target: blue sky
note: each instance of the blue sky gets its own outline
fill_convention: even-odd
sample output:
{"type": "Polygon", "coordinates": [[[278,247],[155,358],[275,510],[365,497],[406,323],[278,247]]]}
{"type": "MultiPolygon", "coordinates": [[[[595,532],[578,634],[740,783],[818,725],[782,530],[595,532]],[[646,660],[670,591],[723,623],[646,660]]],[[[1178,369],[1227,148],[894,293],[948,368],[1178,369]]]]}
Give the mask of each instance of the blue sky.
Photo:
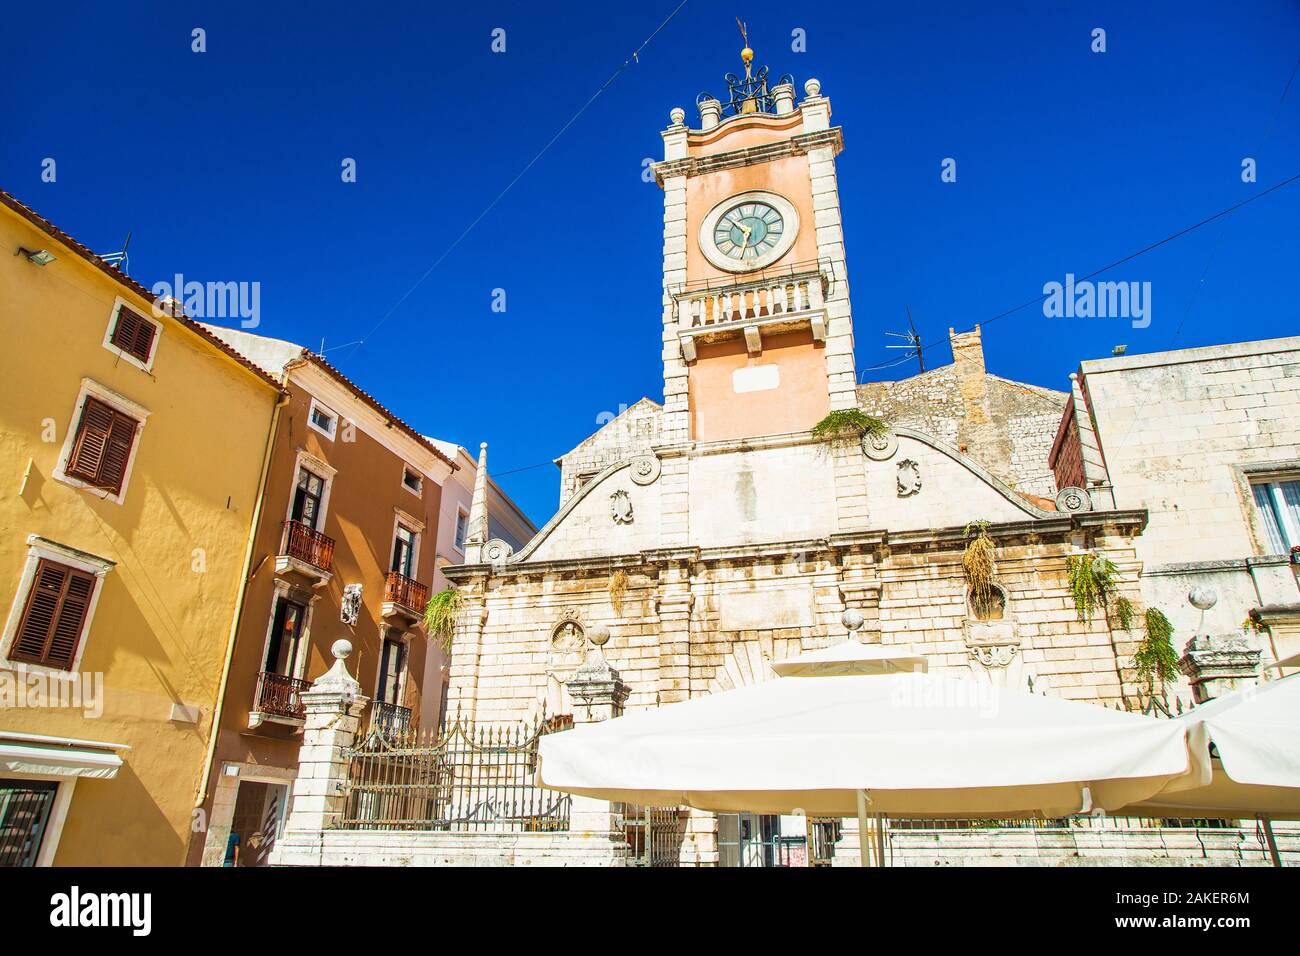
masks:
{"type": "MultiPolygon", "coordinates": [[[[559,470],[547,463],[595,430],[598,420],[645,395],[660,400],[661,191],[641,179],[642,159],[660,156],[670,107],[692,108],[699,91],[724,92],[722,73],[738,68],[737,12],[748,21],[757,64],[822,81],[847,144],[838,166],[860,370],[897,357],[883,331],[903,329],[908,306],[927,344],[1041,294],[1045,282],[1092,271],[1300,172],[1300,77],[1281,100],[1300,51],[1300,13],[1295,2],[914,4],[819,5],[690,1],[485,216],[481,214],[680,1],[635,4],[484,3],[433,11],[429,4],[205,4],[81,3],[13,6],[0,45],[7,83],[0,185],[99,252],[114,250],[131,230],[131,274],[148,286],[177,272],[196,280],[261,282],[261,333],[320,347],[350,376],[423,431],[473,447],[489,440],[493,474],[539,525],[555,511],[559,470]],[[1242,158],[1257,160],[1258,183],[1241,182],[1242,158]],[[207,30],[207,53],[191,53],[192,28],[207,30]],[[957,182],[940,182],[940,162],[957,159],[957,182]],[[340,181],[343,158],[357,160],[357,182],[340,181]],[[1106,53],[1090,52],[1094,27],[1106,29],[1106,53]],[[45,157],[57,160],[57,182],[40,181],[45,157]],[[506,53],[491,52],[492,29],[506,30],[506,53]],[[794,29],[806,31],[806,53],[790,49],[794,29]],[[494,289],[505,289],[506,312],[492,311],[494,289]],[[482,215],[449,255],[452,240],[482,215]]],[[[1059,389],[1080,360],[1107,355],[1120,342],[1137,353],[1299,333],[1295,272],[1300,256],[1300,182],[1111,272],[1107,278],[1151,283],[1151,326],[1138,330],[1122,319],[1050,319],[1031,306],[984,328],[990,371],[1059,389]]],[[[944,344],[929,352],[929,365],[950,360],[944,344]]]]}

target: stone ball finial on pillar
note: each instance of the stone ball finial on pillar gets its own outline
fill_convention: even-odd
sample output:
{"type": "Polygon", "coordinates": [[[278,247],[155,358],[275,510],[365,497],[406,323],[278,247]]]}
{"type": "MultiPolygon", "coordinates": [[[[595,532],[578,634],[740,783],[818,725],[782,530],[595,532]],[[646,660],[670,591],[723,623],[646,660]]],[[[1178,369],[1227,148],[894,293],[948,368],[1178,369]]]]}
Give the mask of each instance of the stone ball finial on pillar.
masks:
{"type": "Polygon", "coordinates": [[[680,107],[674,107],[670,113],[670,117],[671,121],[674,126],[682,125],[684,123],[685,115],[685,111],[680,107]]]}
{"type": "Polygon", "coordinates": [[[312,683],[312,691],[320,691],[328,693],[337,693],[350,698],[360,694],[360,684],[352,677],[344,661],[353,653],[353,644],[346,637],[335,641],[331,647],[331,653],[335,659],[328,671],[312,683]]]}
{"type": "Polygon", "coordinates": [[[1217,604],[1218,597],[1216,592],[1211,588],[1203,586],[1194,586],[1189,590],[1188,600],[1191,605],[1200,611],[1200,615],[1197,628],[1198,633],[1205,633],[1205,612],[1217,604]]]}
{"type": "Polygon", "coordinates": [[[856,608],[847,608],[844,612],[841,619],[842,623],[850,633],[854,633],[860,630],[864,626],[865,620],[864,616],[860,610],[856,608]]]}
{"type": "Polygon", "coordinates": [[[600,625],[591,628],[588,633],[588,639],[592,644],[598,648],[603,647],[609,640],[611,636],[611,630],[606,626],[600,625]]]}
{"type": "Polygon", "coordinates": [[[821,89],[821,85],[819,80],[815,78],[809,78],[803,86],[808,97],[816,97],[820,95],[821,89]]]}

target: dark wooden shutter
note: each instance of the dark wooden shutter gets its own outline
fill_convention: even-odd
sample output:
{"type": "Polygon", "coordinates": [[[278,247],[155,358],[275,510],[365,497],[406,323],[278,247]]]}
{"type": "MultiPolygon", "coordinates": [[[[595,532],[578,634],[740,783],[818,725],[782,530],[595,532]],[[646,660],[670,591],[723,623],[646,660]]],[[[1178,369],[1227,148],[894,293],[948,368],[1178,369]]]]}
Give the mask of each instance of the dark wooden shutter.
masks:
{"type": "Polygon", "coordinates": [[[89,396],[85,403],[67,469],[69,474],[97,484],[115,414],[112,408],[89,396]]]}
{"type": "Polygon", "coordinates": [[[156,327],[144,317],[124,307],[120,307],[117,319],[110,341],[115,346],[132,355],[142,362],[148,362],[156,331],[156,327]]]}
{"type": "Polygon", "coordinates": [[[87,397],[66,473],[116,493],[120,492],[138,424],[135,420],[117,411],[93,397],[87,397]]]}
{"type": "Polygon", "coordinates": [[[17,634],[9,655],[12,660],[35,663],[66,670],[72,666],[80,641],[96,580],[95,575],[43,559],[38,564],[17,634]]]}

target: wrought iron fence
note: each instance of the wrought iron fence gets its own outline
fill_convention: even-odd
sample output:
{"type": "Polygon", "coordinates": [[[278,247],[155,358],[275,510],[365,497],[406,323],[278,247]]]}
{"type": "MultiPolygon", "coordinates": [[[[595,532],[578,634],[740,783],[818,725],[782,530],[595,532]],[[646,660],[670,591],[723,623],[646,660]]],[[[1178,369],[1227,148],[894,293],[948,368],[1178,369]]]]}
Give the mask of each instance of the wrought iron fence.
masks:
{"type": "Polygon", "coordinates": [[[442,732],[374,727],[360,743],[343,754],[348,763],[346,810],[338,825],[344,829],[549,832],[568,830],[571,797],[536,785],[537,749],[540,736],[572,727],[570,718],[544,718],[512,726],[479,726],[458,717],[442,732]]]}
{"type": "Polygon", "coordinates": [[[1223,819],[1158,818],[1100,815],[1081,815],[1062,818],[970,819],[926,819],[888,818],[888,828],[898,830],[968,830],[1013,829],[1062,830],[1075,829],[1098,830],[1120,830],[1174,828],[1222,829],[1235,827],[1235,821],[1223,819]]]}
{"type": "Polygon", "coordinates": [[[681,848],[685,839],[688,814],[686,810],[675,807],[651,807],[631,805],[623,805],[622,810],[623,831],[628,845],[627,862],[628,866],[663,868],[680,867],[681,848]]]}

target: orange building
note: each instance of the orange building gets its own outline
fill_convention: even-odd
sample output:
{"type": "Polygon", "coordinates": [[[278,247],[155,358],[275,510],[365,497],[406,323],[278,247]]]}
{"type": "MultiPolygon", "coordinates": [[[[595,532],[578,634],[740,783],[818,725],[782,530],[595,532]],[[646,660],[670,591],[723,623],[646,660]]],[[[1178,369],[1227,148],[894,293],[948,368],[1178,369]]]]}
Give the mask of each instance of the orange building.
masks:
{"type": "Polygon", "coordinates": [[[222,685],[218,726],[198,801],[206,827],[190,844],[190,864],[222,865],[238,843],[239,866],[265,863],[281,825],[297,763],[304,714],[298,695],[328,668],[330,645],[344,637],[355,648],[348,664],[371,699],[368,722],[386,727],[418,724],[423,710],[438,714],[441,680],[423,688],[429,649],[421,624],[434,574],[441,487],[457,466],[435,446],[318,356],[294,344],[230,329],[208,328],[257,365],[280,374],[288,394],[273,442],[262,511],[237,634],[222,685]]]}

